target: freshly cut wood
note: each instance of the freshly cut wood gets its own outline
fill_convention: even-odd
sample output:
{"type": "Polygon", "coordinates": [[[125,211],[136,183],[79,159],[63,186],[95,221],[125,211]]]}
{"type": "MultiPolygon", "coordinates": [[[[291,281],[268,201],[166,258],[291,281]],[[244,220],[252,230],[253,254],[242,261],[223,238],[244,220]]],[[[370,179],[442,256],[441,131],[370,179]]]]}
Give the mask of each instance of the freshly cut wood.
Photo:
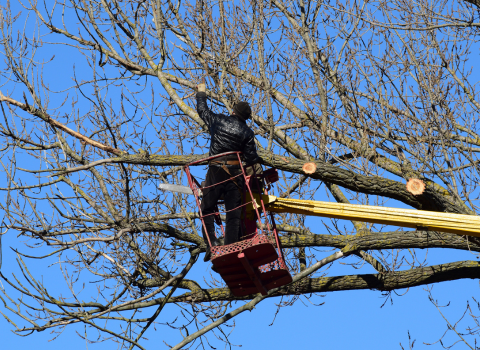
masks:
{"type": "Polygon", "coordinates": [[[423,193],[425,189],[425,184],[422,180],[413,178],[409,180],[406,185],[407,190],[414,195],[419,195],[423,193]]]}
{"type": "Polygon", "coordinates": [[[307,174],[313,174],[316,170],[316,164],[312,162],[308,162],[310,163],[305,163],[302,168],[303,172],[307,174]]]}
{"type": "Polygon", "coordinates": [[[280,213],[292,213],[367,222],[397,226],[415,228],[423,230],[438,231],[480,237],[480,217],[468,215],[407,209],[361,205],[347,204],[328,202],[290,199],[280,198],[272,196],[265,196],[264,201],[267,210],[280,213]]]}

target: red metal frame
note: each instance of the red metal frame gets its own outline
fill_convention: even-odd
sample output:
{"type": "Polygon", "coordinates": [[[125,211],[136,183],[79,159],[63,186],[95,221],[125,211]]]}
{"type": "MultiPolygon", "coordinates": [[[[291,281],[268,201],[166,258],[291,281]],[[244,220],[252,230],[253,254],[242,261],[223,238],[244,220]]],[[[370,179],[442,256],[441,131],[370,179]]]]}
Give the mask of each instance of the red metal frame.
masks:
{"type": "MultiPolygon", "coordinates": [[[[242,205],[245,230],[244,239],[236,243],[224,246],[212,246],[209,236],[206,234],[212,255],[211,261],[234,295],[241,296],[258,293],[267,294],[268,290],[290,283],[292,278],[285,263],[280,241],[278,235],[273,214],[267,211],[260,192],[260,211],[258,205],[253,205],[255,212],[255,220],[249,219],[246,214],[246,206],[253,202],[253,193],[263,189],[263,194],[267,195],[271,184],[279,179],[276,169],[268,169],[263,174],[256,174],[253,166],[253,175],[247,177],[242,163],[241,152],[226,152],[190,163],[184,168],[187,175],[188,183],[194,194],[196,203],[198,207],[203,229],[207,232],[204,220],[205,217],[201,211],[201,202],[200,197],[201,191],[208,187],[201,187],[190,171],[190,166],[198,165],[211,160],[228,155],[236,155],[240,165],[241,172],[238,176],[244,176],[244,201],[242,205]],[[251,189],[251,181],[256,185],[257,191],[251,189]],[[252,201],[246,202],[248,192],[252,201]]],[[[217,205],[214,213],[208,215],[215,215],[215,222],[220,226],[222,237],[226,233],[220,218],[220,213],[217,205]]]]}

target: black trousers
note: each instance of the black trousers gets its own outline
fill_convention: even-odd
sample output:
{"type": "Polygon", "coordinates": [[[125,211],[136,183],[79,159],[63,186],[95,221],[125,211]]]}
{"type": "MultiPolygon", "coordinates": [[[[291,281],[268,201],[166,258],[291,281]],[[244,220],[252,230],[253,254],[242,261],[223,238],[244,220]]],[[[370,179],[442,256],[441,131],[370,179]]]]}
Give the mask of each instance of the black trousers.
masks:
{"type": "MultiPolygon", "coordinates": [[[[231,244],[240,241],[242,224],[241,221],[242,207],[238,208],[242,203],[242,195],[244,184],[244,179],[242,175],[238,176],[231,180],[231,177],[222,167],[210,165],[206,176],[205,187],[212,186],[203,190],[203,197],[201,205],[201,211],[204,216],[215,212],[215,206],[223,195],[226,210],[225,245],[231,244]]],[[[210,215],[204,218],[204,221],[211,243],[215,238],[214,215],[210,215]]],[[[241,174],[241,169],[234,167],[227,167],[228,170],[232,176],[241,174]]],[[[202,232],[205,240],[208,246],[208,241],[202,227],[202,232]]]]}

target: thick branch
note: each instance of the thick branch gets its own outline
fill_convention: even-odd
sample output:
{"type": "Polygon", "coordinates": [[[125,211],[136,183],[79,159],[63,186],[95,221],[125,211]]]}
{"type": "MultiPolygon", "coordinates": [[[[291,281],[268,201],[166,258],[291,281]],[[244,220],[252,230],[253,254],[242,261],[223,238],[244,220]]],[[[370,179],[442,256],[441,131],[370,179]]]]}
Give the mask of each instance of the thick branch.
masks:
{"type": "MultiPolygon", "coordinates": [[[[480,278],[480,262],[474,261],[461,261],[452,263],[438,265],[404,271],[389,272],[382,274],[367,274],[312,278],[303,280],[296,284],[289,285],[278,292],[268,297],[330,292],[352,290],[362,290],[367,289],[385,291],[389,291],[442,282],[464,279],[476,279],[480,278]]],[[[231,294],[229,288],[218,288],[216,289],[203,290],[196,293],[187,293],[178,297],[172,298],[171,302],[208,302],[227,301],[243,299],[248,301],[252,296],[241,298],[237,298],[231,294]]],[[[157,303],[159,301],[151,301],[157,303]]]]}
{"type": "MultiPolygon", "coordinates": [[[[307,175],[312,178],[335,184],[354,191],[368,194],[377,195],[398,200],[415,208],[423,210],[441,211],[464,214],[472,214],[465,205],[459,205],[457,201],[443,189],[434,183],[427,180],[427,187],[422,195],[414,195],[408,192],[404,183],[377,176],[366,176],[324,162],[315,162],[316,168],[315,172],[307,175]]],[[[115,163],[124,163],[142,165],[164,166],[179,165],[186,165],[205,156],[206,155],[150,155],[146,153],[132,155],[126,155],[106,160],[98,161],[98,164],[115,163]]],[[[262,164],[293,173],[304,174],[303,167],[305,161],[290,157],[276,155],[270,152],[259,150],[258,152],[262,159],[262,164]]],[[[90,166],[83,166],[75,169],[69,169],[65,172],[84,170],[90,166]]]]}
{"type": "MultiPolygon", "coordinates": [[[[416,196],[407,191],[406,185],[400,182],[377,176],[368,176],[359,174],[327,163],[315,162],[316,166],[315,172],[307,175],[312,178],[335,184],[354,191],[368,194],[377,195],[398,200],[417,209],[437,211],[442,211],[465,214],[473,214],[462,206],[458,205],[454,198],[444,191],[438,192],[432,184],[427,184],[427,188],[423,194],[416,196]]],[[[279,156],[268,152],[264,152],[260,150],[259,153],[263,160],[263,164],[274,167],[278,169],[294,173],[303,173],[304,161],[293,158],[279,156]]]]}
{"type": "Polygon", "coordinates": [[[385,249],[430,248],[448,248],[480,252],[480,246],[475,242],[467,240],[464,236],[459,236],[454,234],[426,231],[390,231],[392,232],[379,233],[371,232],[354,235],[323,235],[319,234],[311,235],[304,235],[300,234],[288,236],[282,236],[281,240],[283,248],[304,247],[328,247],[343,248],[347,246],[351,246],[353,250],[381,250],[385,249]]]}

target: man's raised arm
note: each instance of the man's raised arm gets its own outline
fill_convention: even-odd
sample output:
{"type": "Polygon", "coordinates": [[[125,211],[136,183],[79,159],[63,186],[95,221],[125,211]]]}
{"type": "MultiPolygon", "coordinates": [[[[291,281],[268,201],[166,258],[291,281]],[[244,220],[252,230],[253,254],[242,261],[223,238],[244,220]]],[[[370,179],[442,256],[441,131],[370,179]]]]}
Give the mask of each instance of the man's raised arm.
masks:
{"type": "Polygon", "coordinates": [[[207,103],[207,99],[205,83],[202,83],[197,86],[198,91],[196,95],[197,105],[197,112],[202,120],[206,123],[209,129],[214,119],[215,115],[208,107],[207,103]]]}

